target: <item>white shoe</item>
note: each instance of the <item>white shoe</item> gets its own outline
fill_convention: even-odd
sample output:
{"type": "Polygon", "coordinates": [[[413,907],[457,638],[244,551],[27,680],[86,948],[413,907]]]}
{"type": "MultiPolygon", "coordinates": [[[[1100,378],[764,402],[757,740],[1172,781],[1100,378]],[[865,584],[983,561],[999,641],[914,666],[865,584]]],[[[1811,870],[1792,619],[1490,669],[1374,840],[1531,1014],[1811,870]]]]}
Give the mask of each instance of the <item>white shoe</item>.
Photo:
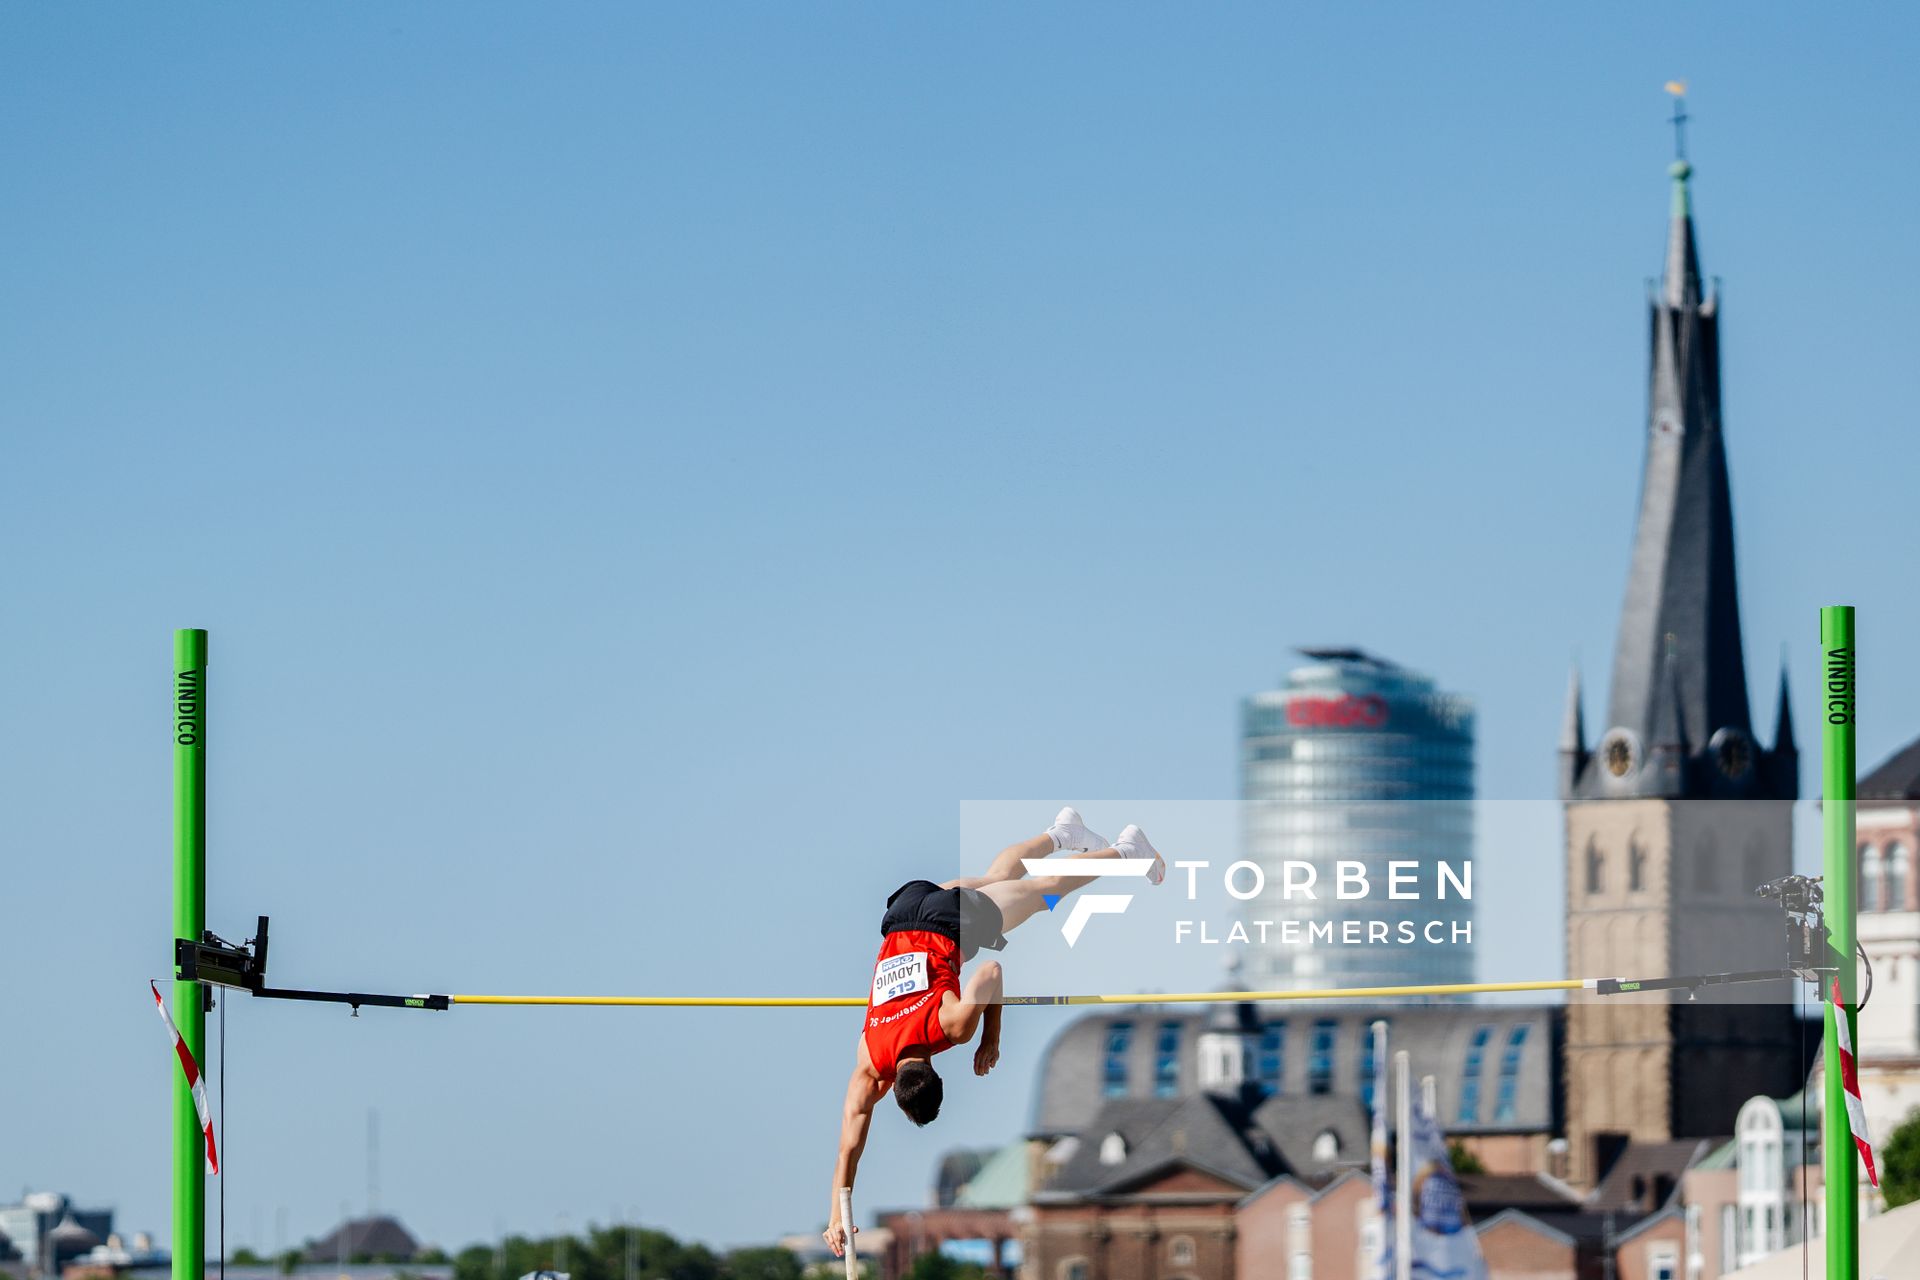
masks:
{"type": "Polygon", "coordinates": [[[1078,811],[1070,805],[1060,810],[1047,832],[1054,842],[1055,851],[1068,850],[1079,852],[1092,852],[1110,847],[1105,837],[1094,832],[1085,826],[1078,811]]]}
{"type": "Polygon", "coordinates": [[[1157,885],[1163,882],[1166,874],[1166,864],[1159,852],[1153,847],[1140,827],[1129,823],[1112,846],[1125,857],[1135,859],[1152,858],[1153,864],[1147,875],[1148,882],[1157,885]]]}

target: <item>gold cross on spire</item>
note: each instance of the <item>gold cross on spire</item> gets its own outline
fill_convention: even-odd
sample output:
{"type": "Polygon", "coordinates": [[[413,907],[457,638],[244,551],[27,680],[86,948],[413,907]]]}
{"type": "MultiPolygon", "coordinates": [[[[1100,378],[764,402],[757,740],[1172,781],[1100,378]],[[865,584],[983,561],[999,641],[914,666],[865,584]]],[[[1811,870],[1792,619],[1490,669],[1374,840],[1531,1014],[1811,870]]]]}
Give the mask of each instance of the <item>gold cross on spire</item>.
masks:
{"type": "Polygon", "coordinates": [[[1685,126],[1689,118],[1686,112],[1685,104],[1686,82],[1681,80],[1669,80],[1663,88],[1674,98],[1674,113],[1670,119],[1675,131],[1676,160],[1684,162],[1686,158],[1685,126]]]}

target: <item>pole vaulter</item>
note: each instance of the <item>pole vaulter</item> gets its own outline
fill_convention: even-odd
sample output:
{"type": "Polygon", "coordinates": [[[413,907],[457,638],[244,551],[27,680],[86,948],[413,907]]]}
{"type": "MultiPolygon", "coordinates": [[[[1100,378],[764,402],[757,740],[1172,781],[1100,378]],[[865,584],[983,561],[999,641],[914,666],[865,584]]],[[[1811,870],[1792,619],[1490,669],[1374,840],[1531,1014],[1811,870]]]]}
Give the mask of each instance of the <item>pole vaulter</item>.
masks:
{"type": "MultiPolygon", "coordinates": [[[[1855,965],[1836,962],[1856,952],[1853,883],[1853,609],[1823,608],[1825,890],[1821,879],[1793,875],[1759,888],[1785,912],[1787,955],[1781,969],[1645,978],[1614,977],[1277,991],[1038,995],[1005,994],[999,964],[989,961],[962,988],[959,969],[980,948],[999,949],[1009,931],[1100,874],[1070,864],[1104,858],[1141,866],[1154,884],[1164,879],[1165,863],[1136,825],[1110,844],[1088,829],[1073,809],[1063,809],[1046,833],[1002,850],[984,875],[945,882],[911,881],[888,899],[872,991],[864,996],[759,996],[388,994],[267,986],[268,917],[260,916],[255,936],[236,946],[205,928],[205,834],[208,640],[204,629],[175,632],[173,682],[175,1007],[181,1046],[203,1062],[205,1018],[215,986],[246,991],[255,997],[363,1007],[449,1011],[455,1006],[868,1008],[846,1099],[826,1240],[853,1276],[851,1189],[873,1104],[890,1091],[918,1125],[937,1115],[943,1088],[929,1061],[934,1054],[981,1036],[973,1067],[982,1076],[996,1064],[1003,1007],[1361,1000],[1524,992],[1585,991],[1606,997],[1798,978],[1819,985],[1838,976],[1841,999],[1825,1001],[1827,1115],[1846,1115],[1836,1017],[1852,1022],[1857,999],[1855,965]],[[1025,878],[1022,864],[1057,854],[1044,873],[1025,878]],[[1829,934],[1823,900],[1831,900],[1835,921],[1829,934]]],[[[172,1280],[205,1280],[205,1133],[187,1078],[176,1076],[172,1280]]],[[[1857,1280],[1855,1149],[1847,1129],[1828,1124],[1825,1145],[1829,1277],[1857,1280]]]]}

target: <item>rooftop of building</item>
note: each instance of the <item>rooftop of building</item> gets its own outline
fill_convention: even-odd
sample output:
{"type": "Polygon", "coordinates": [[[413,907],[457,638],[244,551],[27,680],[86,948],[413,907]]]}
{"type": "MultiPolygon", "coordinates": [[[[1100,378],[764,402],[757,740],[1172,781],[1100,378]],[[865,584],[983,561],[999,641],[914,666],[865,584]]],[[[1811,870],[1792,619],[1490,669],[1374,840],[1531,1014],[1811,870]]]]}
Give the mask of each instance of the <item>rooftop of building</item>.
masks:
{"type": "Polygon", "coordinates": [[[1035,1203],[1123,1194],[1178,1166],[1195,1168],[1245,1193],[1290,1170],[1276,1144],[1241,1099],[1205,1093],[1183,1098],[1109,1098],[1079,1138],[1055,1147],[1056,1170],[1033,1196],[1035,1203]]]}
{"type": "Polygon", "coordinates": [[[1026,1203],[1029,1190],[1029,1160],[1025,1141],[1013,1141],[991,1153],[966,1182],[958,1188],[953,1202],[956,1207],[978,1209],[1010,1209],[1026,1203]]]}
{"type": "Polygon", "coordinates": [[[1303,646],[1295,650],[1307,661],[1288,670],[1281,688],[1256,697],[1277,697],[1317,690],[1335,690],[1343,692],[1376,692],[1390,696],[1437,697],[1467,701],[1454,695],[1438,695],[1436,681],[1431,676],[1355,646],[1303,646]]]}
{"type": "Polygon", "coordinates": [[[1581,1198],[1579,1193],[1566,1184],[1544,1173],[1506,1174],[1462,1173],[1457,1175],[1463,1197],[1475,1219],[1486,1218],[1506,1209],[1517,1209],[1532,1212],[1565,1212],[1579,1209],[1581,1198]]]}
{"type": "Polygon", "coordinates": [[[306,1248],[304,1255],[308,1262],[322,1263],[336,1259],[374,1258],[408,1261],[420,1251],[418,1241],[392,1216],[378,1215],[364,1218],[350,1219],[306,1248]]]}
{"type": "Polygon", "coordinates": [[[1907,801],[1920,800],[1920,738],[1916,738],[1861,777],[1856,787],[1856,798],[1860,801],[1907,801]]]}
{"type": "MultiPolygon", "coordinates": [[[[1892,1277],[1911,1276],[1913,1259],[1920,1256],[1920,1201],[1863,1218],[1858,1231],[1858,1275],[1892,1277]]],[[[1806,1273],[1808,1259],[1798,1247],[1782,1250],[1735,1273],[1743,1280],[1797,1280],[1806,1273]]],[[[1823,1257],[1821,1236],[1815,1235],[1812,1246],[1813,1267],[1820,1268],[1823,1257]]]]}
{"type": "Polygon", "coordinates": [[[1043,1138],[1084,1132],[1108,1100],[1188,1097],[1201,1091],[1198,1043],[1222,1007],[1244,1010],[1255,1035],[1274,1029],[1274,1040],[1256,1054],[1256,1065],[1279,1066],[1275,1101],[1300,1107],[1303,1116],[1324,1099],[1341,1099],[1349,1106],[1359,1107],[1370,1062],[1366,1051],[1371,1022],[1386,1018],[1392,1049],[1407,1049],[1417,1074],[1437,1077],[1441,1123],[1452,1133],[1546,1132],[1556,1124],[1553,1076],[1564,1006],[1454,1003],[1362,1009],[1349,1005],[1264,1007],[1250,1003],[1171,1012],[1164,1006],[1110,1009],[1076,1018],[1059,1032],[1043,1054],[1029,1133],[1043,1138]],[[1323,1089],[1316,1093],[1315,1035],[1331,1037],[1323,1089]],[[1509,1050],[1513,1051],[1509,1113],[1500,1111],[1503,1070],[1509,1050]],[[1163,1052],[1162,1032],[1174,1034],[1171,1056],[1163,1052]],[[1478,1080],[1476,1093],[1466,1093],[1469,1080],[1478,1080]],[[1478,1049],[1478,1072],[1470,1070],[1478,1049]]]}
{"type": "Polygon", "coordinates": [[[1401,669],[1396,663],[1357,647],[1328,647],[1298,646],[1295,651],[1303,656],[1318,662],[1346,664],[1370,667],[1385,671],[1396,671],[1401,669]]]}
{"type": "Polygon", "coordinates": [[[1682,1174],[1713,1152],[1719,1144],[1719,1139],[1681,1139],[1665,1141],[1635,1141],[1628,1144],[1585,1200],[1583,1207],[1590,1212],[1643,1215],[1661,1210],[1677,1192],[1682,1174]]]}

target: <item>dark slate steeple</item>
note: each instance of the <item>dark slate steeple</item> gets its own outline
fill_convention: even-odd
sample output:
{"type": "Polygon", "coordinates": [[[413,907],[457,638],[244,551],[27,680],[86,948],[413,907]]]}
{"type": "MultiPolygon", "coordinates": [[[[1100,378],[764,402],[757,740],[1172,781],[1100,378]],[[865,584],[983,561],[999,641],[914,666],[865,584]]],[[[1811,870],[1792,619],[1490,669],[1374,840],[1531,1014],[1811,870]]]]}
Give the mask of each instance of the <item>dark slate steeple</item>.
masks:
{"type": "Polygon", "coordinates": [[[1797,746],[1794,738],[1791,719],[1787,665],[1783,659],[1780,675],[1778,694],[1778,703],[1773,748],[1776,754],[1797,756],[1797,746]]]}
{"type": "Polygon", "coordinates": [[[1584,754],[1586,749],[1582,691],[1579,668],[1577,664],[1570,668],[1560,746],[1562,753],[1576,757],[1584,754]]]}
{"type": "Polygon", "coordinates": [[[1578,664],[1570,669],[1565,712],[1559,748],[1561,760],[1561,787],[1563,792],[1570,790],[1586,765],[1589,757],[1586,745],[1582,692],[1578,664]]]}
{"type": "Polygon", "coordinates": [[[1691,206],[1691,167],[1683,158],[1671,165],[1672,197],[1664,277],[1651,304],[1651,358],[1646,456],[1630,572],[1614,655],[1608,712],[1602,739],[1562,788],[1568,798],[1725,796],[1785,798],[1798,792],[1796,782],[1782,795],[1782,773],[1753,740],[1739,616],[1729,478],[1722,428],[1716,290],[1703,286],[1691,206]]]}
{"type": "Polygon", "coordinates": [[[1798,798],[1798,754],[1791,718],[1787,662],[1783,656],[1780,675],[1777,712],[1772,748],[1767,754],[1772,794],[1798,798]]]}

